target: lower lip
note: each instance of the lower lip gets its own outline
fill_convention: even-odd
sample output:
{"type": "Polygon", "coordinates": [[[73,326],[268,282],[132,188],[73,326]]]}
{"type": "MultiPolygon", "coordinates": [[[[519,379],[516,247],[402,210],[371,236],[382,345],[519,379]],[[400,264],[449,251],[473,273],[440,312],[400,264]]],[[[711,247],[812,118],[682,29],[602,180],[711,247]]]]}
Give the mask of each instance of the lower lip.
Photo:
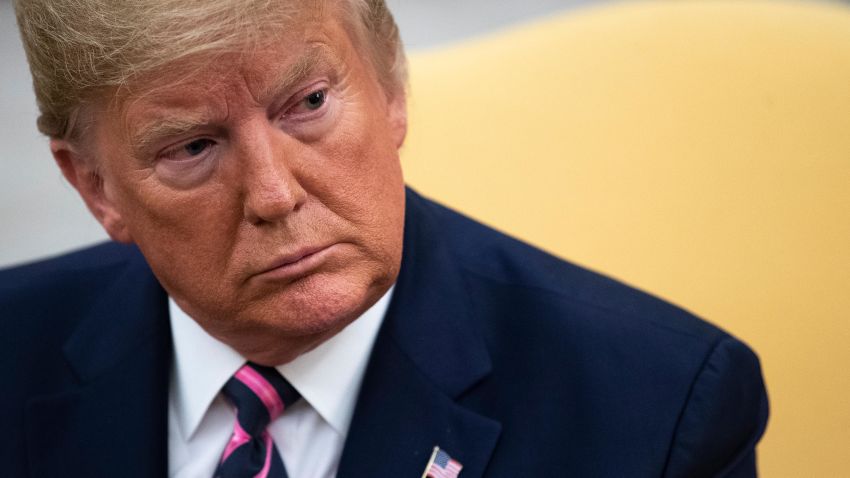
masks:
{"type": "Polygon", "coordinates": [[[336,245],[332,245],[306,256],[294,262],[286,264],[264,272],[258,275],[258,278],[274,280],[292,280],[297,279],[306,275],[323,263],[332,252],[336,245]]]}

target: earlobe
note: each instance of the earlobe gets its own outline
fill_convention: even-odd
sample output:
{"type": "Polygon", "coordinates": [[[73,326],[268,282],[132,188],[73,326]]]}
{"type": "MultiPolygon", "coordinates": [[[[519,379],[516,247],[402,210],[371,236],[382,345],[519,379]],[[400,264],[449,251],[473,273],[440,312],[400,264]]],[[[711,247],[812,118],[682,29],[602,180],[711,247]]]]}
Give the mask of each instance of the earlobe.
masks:
{"type": "Polygon", "coordinates": [[[59,139],[51,139],[50,144],[51,152],[64,177],[78,192],[89,210],[94,216],[113,240],[124,243],[133,243],[132,238],[123,221],[122,215],[106,191],[103,178],[92,164],[92,160],[86,157],[72,144],[68,141],[59,139]]]}

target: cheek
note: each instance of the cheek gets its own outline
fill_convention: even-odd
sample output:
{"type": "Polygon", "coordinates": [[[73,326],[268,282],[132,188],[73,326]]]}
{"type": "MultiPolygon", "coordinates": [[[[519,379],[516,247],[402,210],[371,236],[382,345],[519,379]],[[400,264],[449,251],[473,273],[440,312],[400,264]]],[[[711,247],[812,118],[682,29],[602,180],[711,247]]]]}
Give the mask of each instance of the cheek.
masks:
{"type": "Polygon", "coordinates": [[[126,208],[132,219],[133,226],[144,229],[150,229],[150,233],[160,231],[169,235],[184,235],[191,234],[197,230],[198,226],[209,222],[218,211],[223,211],[223,196],[213,188],[207,187],[191,191],[182,191],[176,192],[150,181],[145,183],[138,183],[126,198],[126,208]]]}
{"type": "Polygon", "coordinates": [[[337,151],[339,155],[338,181],[335,190],[331,191],[322,199],[327,207],[346,220],[374,262],[375,273],[395,275],[401,255],[404,215],[404,188],[398,154],[394,146],[367,135],[342,140],[337,151]]]}
{"type": "Polygon", "coordinates": [[[192,191],[174,191],[154,183],[153,179],[137,183],[126,191],[120,207],[125,213],[125,222],[132,237],[152,263],[177,264],[185,268],[206,268],[220,268],[226,264],[227,254],[233,244],[241,210],[234,206],[232,197],[223,186],[215,184],[192,191]]]}
{"type": "Polygon", "coordinates": [[[299,164],[298,176],[310,193],[317,197],[325,206],[344,218],[361,226],[369,226],[379,222],[398,201],[398,193],[403,191],[403,183],[397,148],[394,143],[386,119],[377,107],[369,104],[346,105],[333,133],[311,147],[309,157],[299,164]]]}

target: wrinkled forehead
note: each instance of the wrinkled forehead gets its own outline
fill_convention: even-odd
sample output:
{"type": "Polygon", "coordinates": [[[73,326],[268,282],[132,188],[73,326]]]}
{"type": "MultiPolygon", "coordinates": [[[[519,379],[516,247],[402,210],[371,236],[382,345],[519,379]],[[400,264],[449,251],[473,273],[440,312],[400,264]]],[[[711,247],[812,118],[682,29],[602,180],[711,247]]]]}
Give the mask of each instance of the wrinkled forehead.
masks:
{"type": "Polygon", "coordinates": [[[269,66],[293,59],[302,54],[302,44],[323,41],[326,37],[327,22],[335,18],[326,13],[325,9],[303,9],[287,10],[283,23],[276,17],[272,20],[267,19],[266,24],[254,25],[250,30],[220,39],[213,38],[202,44],[198,44],[191,50],[172,55],[152,68],[134,74],[110,95],[113,101],[132,101],[148,96],[161,94],[176,86],[188,85],[194,83],[205,89],[218,78],[223,77],[237,70],[250,79],[267,75],[262,66],[257,66],[257,58],[267,62],[269,66]],[[280,45],[288,45],[289,49],[281,49],[280,45]]]}
{"type": "Polygon", "coordinates": [[[283,106],[282,101],[295,93],[304,81],[319,73],[328,74],[346,71],[347,67],[342,54],[333,40],[317,37],[308,37],[294,42],[283,42],[288,48],[277,51],[257,51],[251,55],[220,59],[205,69],[201,69],[177,82],[159,81],[160,85],[124,103],[119,111],[129,143],[136,148],[144,148],[162,137],[177,135],[193,129],[196,125],[224,120],[228,116],[238,117],[233,108],[237,103],[254,108],[267,109],[283,106]]]}
{"type": "Polygon", "coordinates": [[[97,106],[92,122],[104,117],[120,121],[126,140],[134,145],[146,143],[151,131],[167,126],[169,117],[185,116],[188,120],[205,115],[208,109],[225,110],[224,99],[236,90],[246,90],[258,105],[268,103],[273,96],[285,90],[316,69],[333,67],[340,69],[345,60],[346,51],[353,51],[354,40],[349,29],[335,15],[311,13],[302,16],[287,27],[269,33],[261,38],[246,38],[244,42],[218,50],[211,49],[179,58],[138,76],[119,89],[104,94],[97,106]]]}
{"type": "Polygon", "coordinates": [[[316,18],[308,22],[301,22],[286,29],[273,32],[261,39],[248,39],[243,43],[230,45],[225,49],[204,51],[198,54],[185,56],[164,64],[158,68],[138,76],[112,94],[113,102],[125,106],[140,101],[156,101],[179,102],[186,99],[181,92],[196,91],[199,95],[234,88],[236,82],[243,83],[251,89],[261,91],[266,83],[277,83],[305,68],[322,56],[332,55],[328,26],[316,18]]]}

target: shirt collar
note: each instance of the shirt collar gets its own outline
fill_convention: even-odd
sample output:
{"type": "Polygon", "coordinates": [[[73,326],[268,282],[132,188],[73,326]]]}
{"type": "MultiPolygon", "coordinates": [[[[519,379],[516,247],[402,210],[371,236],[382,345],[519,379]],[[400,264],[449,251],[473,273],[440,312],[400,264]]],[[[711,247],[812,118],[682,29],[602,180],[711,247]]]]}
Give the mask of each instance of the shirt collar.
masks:
{"type": "MultiPolygon", "coordinates": [[[[347,434],[359,391],[371,351],[394,289],[390,288],[380,300],[350,325],[314,349],[285,364],[275,368],[299,391],[304,400],[336,431],[344,438],[347,434]]],[[[169,297],[169,308],[174,350],[174,359],[170,390],[170,397],[175,409],[180,430],[185,439],[189,439],[195,432],[211,404],[224,384],[247,360],[229,346],[208,334],[169,297]]]]}

